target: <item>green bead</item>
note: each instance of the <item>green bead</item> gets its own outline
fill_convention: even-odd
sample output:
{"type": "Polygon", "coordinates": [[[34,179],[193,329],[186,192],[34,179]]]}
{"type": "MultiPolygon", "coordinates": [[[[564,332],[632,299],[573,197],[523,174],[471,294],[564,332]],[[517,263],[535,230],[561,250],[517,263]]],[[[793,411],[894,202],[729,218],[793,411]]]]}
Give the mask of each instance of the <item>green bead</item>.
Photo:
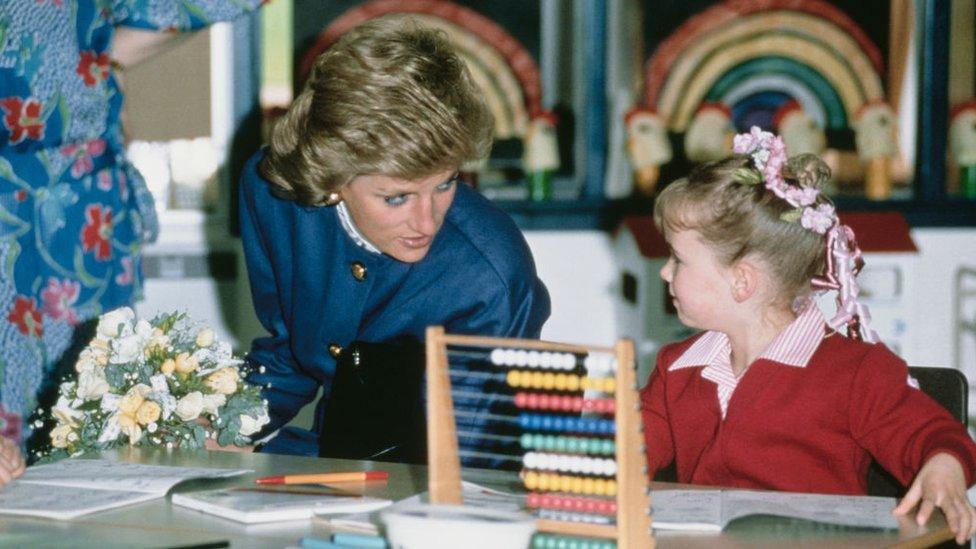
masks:
{"type": "Polygon", "coordinates": [[[540,435],[542,441],[541,446],[546,450],[550,451],[556,448],[557,444],[557,437],[553,435],[540,435]]]}
{"type": "Polygon", "coordinates": [[[554,449],[557,451],[566,451],[567,449],[568,437],[559,437],[555,439],[554,449]]]}
{"type": "Polygon", "coordinates": [[[523,449],[530,449],[534,448],[532,441],[532,435],[527,433],[521,435],[520,440],[520,444],[523,449]]]}

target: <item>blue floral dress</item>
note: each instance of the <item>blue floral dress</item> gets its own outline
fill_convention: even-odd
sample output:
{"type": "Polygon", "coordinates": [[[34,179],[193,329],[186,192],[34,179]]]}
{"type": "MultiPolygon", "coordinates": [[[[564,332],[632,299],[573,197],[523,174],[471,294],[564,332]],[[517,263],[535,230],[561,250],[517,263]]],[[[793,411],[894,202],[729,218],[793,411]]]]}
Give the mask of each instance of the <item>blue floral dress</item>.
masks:
{"type": "Polygon", "coordinates": [[[109,54],[116,26],[173,31],[193,30],[218,20],[229,20],[260,5],[260,0],[0,0],[0,435],[23,441],[31,428],[24,423],[36,406],[37,392],[51,368],[70,344],[75,325],[114,308],[131,303],[141,295],[140,247],[155,238],[158,228],[151,197],[141,177],[125,159],[119,117],[123,98],[112,71],[109,54]]]}

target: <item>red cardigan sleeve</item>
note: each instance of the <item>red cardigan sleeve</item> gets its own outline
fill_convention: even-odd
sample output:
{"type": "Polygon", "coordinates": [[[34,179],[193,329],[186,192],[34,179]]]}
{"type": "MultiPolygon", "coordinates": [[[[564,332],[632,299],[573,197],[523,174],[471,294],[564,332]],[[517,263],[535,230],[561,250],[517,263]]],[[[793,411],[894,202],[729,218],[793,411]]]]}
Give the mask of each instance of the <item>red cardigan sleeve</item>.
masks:
{"type": "Polygon", "coordinates": [[[657,362],[647,384],[640,390],[641,410],[649,475],[652,479],[656,472],[670,464],[674,458],[674,445],[671,430],[666,395],[666,381],[667,367],[673,360],[666,360],[670,346],[665,346],[658,354],[657,362]]]}
{"type": "Polygon", "coordinates": [[[976,473],[976,446],[963,425],[937,403],[921,391],[908,385],[908,372],[906,363],[881,344],[873,346],[858,366],[852,381],[849,415],[852,436],[887,470],[907,487],[924,463],[935,454],[945,452],[957,458],[963,467],[969,487],[973,484],[976,473]]]}

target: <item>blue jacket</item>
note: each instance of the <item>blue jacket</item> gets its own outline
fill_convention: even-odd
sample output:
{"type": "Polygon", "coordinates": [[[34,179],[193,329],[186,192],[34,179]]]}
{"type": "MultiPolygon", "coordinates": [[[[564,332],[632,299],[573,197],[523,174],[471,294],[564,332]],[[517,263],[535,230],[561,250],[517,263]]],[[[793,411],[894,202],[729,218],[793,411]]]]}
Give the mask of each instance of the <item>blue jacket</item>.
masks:
{"type": "Polygon", "coordinates": [[[265,370],[250,377],[251,382],[272,385],[263,392],[269,403],[271,421],[265,433],[281,428],[324,387],[323,396],[317,405],[314,432],[287,426],[264,447],[267,452],[317,456],[321,418],[337,366],[329,345],[345,346],[354,341],[387,342],[407,336],[422,341],[428,325],[443,325],[448,333],[509,337],[537,338],[551,311],[547,289],[537,277],[531,253],[519,229],[508,216],[467,185],[458,185],[455,198],[425,259],[411,265],[382,254],[374,254],[356,245],[342,227],[334,207],[306,207],[270,195],[269,183],[256,172],[263,150],[250,159],[242,176],[240,208],[242,239],[256,314],[270,335],[254,340],[248,362],[265,370]],[[366,267],[363,281],[353,275],[354,265],[366,267]]]}

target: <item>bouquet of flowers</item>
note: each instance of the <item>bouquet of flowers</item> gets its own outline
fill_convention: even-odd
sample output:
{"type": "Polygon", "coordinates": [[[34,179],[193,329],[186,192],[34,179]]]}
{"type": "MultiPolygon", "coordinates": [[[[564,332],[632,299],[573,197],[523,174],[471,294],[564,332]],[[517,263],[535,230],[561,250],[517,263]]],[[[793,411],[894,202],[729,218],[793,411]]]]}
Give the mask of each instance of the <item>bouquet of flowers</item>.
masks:
{"type": "Polygon", "coordinates": [[[251,443],[250,435],[257,433],[269,420],[266,401],[262,399],[259,387],[244,382],[243,361],[233,358],[229,343],[216,340],[213,330],[194,323],[184,314],[161,314],[151,321],[137,320],[131,308],[121,308],[105,314],[99,319],[95,338],[82,352],[76,364],[77,378],[60,384],[58,400],[47,418],[56,424],[50,433],[50,447],[38,457],[53,459],[125,445],[201,448],[209,436],[222,446],[232,444],[243,446],[251,443]]]}

